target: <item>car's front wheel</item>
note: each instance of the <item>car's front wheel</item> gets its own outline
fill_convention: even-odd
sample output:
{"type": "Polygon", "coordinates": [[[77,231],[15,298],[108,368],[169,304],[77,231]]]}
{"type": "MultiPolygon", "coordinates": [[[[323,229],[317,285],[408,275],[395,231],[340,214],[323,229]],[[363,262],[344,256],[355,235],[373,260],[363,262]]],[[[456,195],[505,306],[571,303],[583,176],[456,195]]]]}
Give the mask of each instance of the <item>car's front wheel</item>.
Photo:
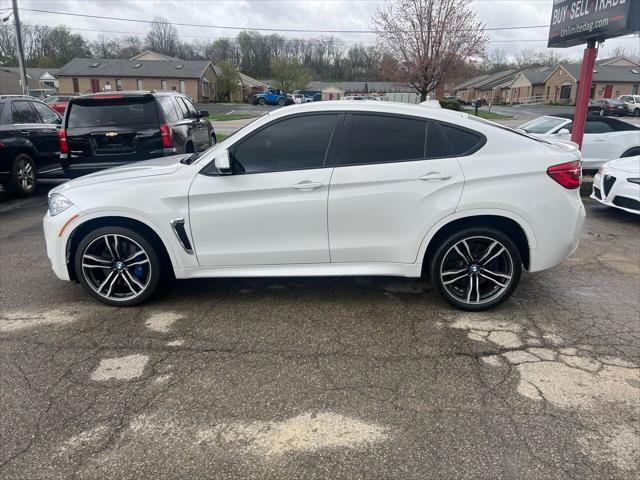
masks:
{"type": "Polygon", "coordinates": [[[140,304],[152,295],[158,285],[161,275],[161,262],[155,248],[145,237],[133,230],[123,227],[113,226],[96,229],[85,236],[80,242],[75,254],[75,270],[79,281],[91,295],[106,304],[114,306],[130,306],[140,304]]]}
{"type": "Polygon", "coordinates": [[[605,115],[605,111],[604,109],[600,109],[599,114],[602,117],[606,116],[605,115]]]}
{"type": "Polygon", "coordinates": [[[636,108],[633,113],[633,116],[636,117],[640,117],[640,108],[636,108]]]}
{"type": "Polygon", "coordinates": [[[31,156],[23,153],[19,153],[14,158],[10,166],[9,176],[3,186],[11,193],[21,196],[25,196],[33,194],[37,187],[37,174],[35,162],[31,156]]]}
{"type": "Polygon", "coordinates": [[[278,98],[277,104],[280,106],[284,106],[286,102],[285,101],[284,99],[280,98],[279,100],[278,98]]]}
{"type": "Polygon", "coordinates": [[[511,239],[500,231],[490,228],[469,228],[451,235],[440,243],[433,257],[430,270],[431,281],[442,297],[451,304],[463,310],[476,311],[489,309],[505,301],[514,291],[519,281],[522,269],[521,258],[517,247],[511,239]]]}
{"type": "Polygon", "coordinates": [[[259,98],[258,100],[258,104],[261,106],[265,106],[266,104],[266,100],[263,98],[259,98]]]}

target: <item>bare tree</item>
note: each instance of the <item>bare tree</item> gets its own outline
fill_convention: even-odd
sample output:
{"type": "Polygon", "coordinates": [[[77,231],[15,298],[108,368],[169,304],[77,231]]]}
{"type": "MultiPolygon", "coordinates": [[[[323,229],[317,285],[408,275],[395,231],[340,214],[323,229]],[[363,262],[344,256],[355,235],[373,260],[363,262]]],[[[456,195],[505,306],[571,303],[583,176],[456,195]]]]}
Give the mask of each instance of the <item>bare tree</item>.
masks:
{"type": "Polygon", "coordinates": [[[488,42],[483,26],[469,6],[469,0],[386,0],[373,17],[372,21],[378,32],[377,42],[381,50],[395,61],[397,66],[396,80],[410,83],[420,94],[423,99],[450,78],[453,73],[467,60],[483,53],[488,42]]]}
{"type": "Polygon", "coordinates": [[[166,55],[173,56],[177,53],[179,40],[176,27],[170,24],[166,18],[157,16],[152,22],[146,38],[146,44],[149,49],[166,55]]]}

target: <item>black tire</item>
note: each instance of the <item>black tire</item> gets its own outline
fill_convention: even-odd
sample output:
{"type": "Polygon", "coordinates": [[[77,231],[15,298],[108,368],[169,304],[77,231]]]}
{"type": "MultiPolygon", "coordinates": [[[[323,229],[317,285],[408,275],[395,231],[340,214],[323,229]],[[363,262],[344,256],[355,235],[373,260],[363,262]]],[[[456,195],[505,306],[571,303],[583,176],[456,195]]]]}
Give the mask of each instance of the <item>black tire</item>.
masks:
{"type": "Polygon", "coordinates": [[[217,137],[215,133],[216,132],[212,132],[211,137],[211,144],[212,146],[217,144],[217,137]]]}
{"type": "Polygon", "coordinates": [[[266,104],[266,100],[263,98],[259,98],[258,100],[258,104],[261,106],[265,106],[266,104]]]}
{"type": "Polygon", "coordinates": [[[280,106],[285,106],[286,102],[284,99],[280,98],[279,100],[278,98],[277,104],[280,106]]]}
{"type": "MultiPolygon", "coordinates": [[[[142,235],[132,229],[116,226],[107,226],[95,230],[87,234],[80,242],[74,256],[74,263],[76,275],[80,283],[94,298],[108,305],[125,307],[141,304],[151,296],[157,288],[163,273],[160,258],[154,246],[142,235]],[[134,264],[139,262],[145,257],[136,255],[129,263],[136,267],[132,276],[130,265],[123,268],[109,267],[108,254],[103,256],[97,255],[94,250],[89,250],[100,246],[101,238],[106,236],[112,240],[103,249],[106,253],[108,248],[110,252],[115,247],[117,260],[125,260],[119,255],[127,245],[124,239],[133,241],[132,248],[140,247],[149,262],[143,264],[145,268],[148,264],[148,270],[144,278],[138,277],[138,266],[134,264]],[[103,292],[109,287],[109,293],[114,286],[114,296],[110,297],[98,292],[95,287],[111,274],[115,276],[114,285],[105,285],[103,292]],[[83,258],[86,253],[102,260],[90,262],[95,266],[105,264],[105,267],[89,268],[83,268],[83,258]],[[119,291],[126,292],[139,291],[135,296],[116,298],[119,291]],[[115,235],[120,239],[120,245],[112,241],[115,235]],[[139,290],[136,279],[141,281],[144,288],[139,290]],[[94,271],[104,276],[95,279],[94,271]]],[[[128,252],[124,250],[123,258],[128,252]]]]}
{"type": "Polygon", "coordinates": [[[193,143],[189,142],[187,142],[185,146],[185,153],[194,153],[194,147],[193,143]]]}
{"type": "Polygon", "coordinates": [[[442,241],[433,255],[429,269],[431,281],[442,298],[455,307],[468,311],[480,311],[490,309],[504,302],[513,292],[517,286],[522,272],[522,262],[518,248],[510,238],[499,230],[488,228],[472,227],[453,233],[442,241]],[[465,260],[460,257],[455,249],[464,239],[470,249],[465,249],[465,260]],[[488,262],[483,263],[481,257],[494,242],[498,242],[489,252],[488,262]],[[467,277],[470,283],[467,298],[463,298],[467,277]],[[449,262],[455,261],[457,257],[460,263],[460,267],[451,267],[449,262]],[[502,246],[506,250],[497,257],[493,258],[494,252],[500,252],[502,246]],[[475,283],[477,301],[471,300],[475,283]],[[493,273],[501,268],[503,264],[505,268],[504,273],[493,273]],[[481,288],[487,290],[485,298],[482,298],[481,288]],[[508,282],[498,275],[509,275],[508,282]],[[473,256],[473,263],[468,257],[469,250],[473,256]],[[461,268],[462,270],[448,270],[451,268],[461,268]],[[505,284],[496,283],[496,278],[505,284]],[[492,293],[492,289],[498,289],[492,293]]]}
{"type": "Polygon", "coordinates": [[[640,117],[640,108],[636,108],[633,113],[633,116],[636,117],[640,117]]]}
{"type": "Polygon", "coordinates": [[[11,164],[10,169],[9,176],[3,184],[7,191],[18,196],[27,196],[35,193],[37,186],[37,172],[35,163],[32,157],[24,153],[19,153],[14,158],[11,164]]]}

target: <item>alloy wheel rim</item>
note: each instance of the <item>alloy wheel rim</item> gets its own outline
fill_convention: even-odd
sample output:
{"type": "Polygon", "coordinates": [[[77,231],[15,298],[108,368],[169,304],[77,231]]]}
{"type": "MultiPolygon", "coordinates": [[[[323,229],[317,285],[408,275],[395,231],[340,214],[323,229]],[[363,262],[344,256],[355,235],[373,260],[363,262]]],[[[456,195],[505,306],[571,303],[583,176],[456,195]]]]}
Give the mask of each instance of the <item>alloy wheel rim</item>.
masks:
{"type": "Polygon", "coordinates": [[[16,177],[20,185],[23,190],[27,191],[31,189],[35,183],[35,173],[33,167],[31,163],[23,159],[18,161],[16,177]]]}
{"type": "Polygon", "coordinates": [[[499,297],[509,288],[513,279],[514,271],[513,259],[505,246],[493,238],[481,236],[475,236],[463,239],[453,245],[443,257],[440,267],[440,276],[442,284],[449,295],[457,300],[470,305],[480,305],[490,302],[499,297]]]}
{"type": "Polygon", "coordinates": [[[126,236],[118,234],[108,234],[95,238],[85,249],[82,256],[82,273],[89,286],[101,297],[114,301],[123,301],[130,300],[139,296],[146,290],[151,279],[152,270],[148,254],[138,243],[126,236]]]}

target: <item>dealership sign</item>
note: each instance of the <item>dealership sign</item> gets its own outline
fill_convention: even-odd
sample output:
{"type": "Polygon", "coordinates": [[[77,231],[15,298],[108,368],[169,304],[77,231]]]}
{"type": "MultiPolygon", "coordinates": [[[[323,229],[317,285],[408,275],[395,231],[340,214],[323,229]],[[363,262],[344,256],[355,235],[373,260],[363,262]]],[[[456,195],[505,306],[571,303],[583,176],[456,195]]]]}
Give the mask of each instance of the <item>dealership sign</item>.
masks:
{"type": "Polygon", "coordinates": [[[593,39],[600,41],[615,37],[640,31],[640,0],[554,0],[548,44],[548,47],[569,47],[585,43],[593,39]]]}

